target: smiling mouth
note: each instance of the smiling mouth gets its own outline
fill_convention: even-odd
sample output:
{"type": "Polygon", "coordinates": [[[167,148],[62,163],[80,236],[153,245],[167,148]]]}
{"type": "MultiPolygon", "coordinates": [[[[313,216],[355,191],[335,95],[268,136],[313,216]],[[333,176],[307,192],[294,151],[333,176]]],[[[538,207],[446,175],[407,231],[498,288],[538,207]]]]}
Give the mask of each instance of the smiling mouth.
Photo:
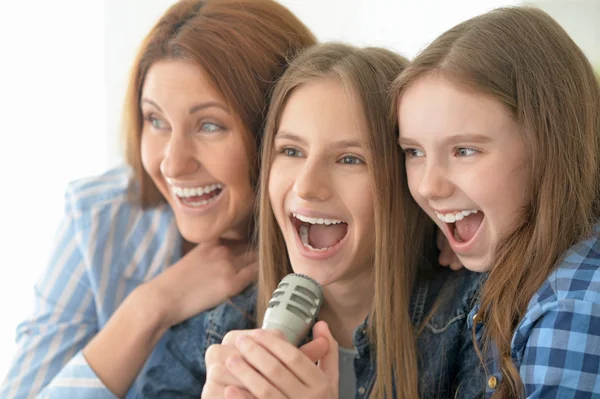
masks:
{"type": "Polygon", "coordinates": [[[290,215],[292,223],[297,232],[304,247],[313,252],[326,252],[333,248],[345,238],[348,232],[348,224],[342,220],[321,218],[313,218],[294,213],[290,215]]]}
{"type": "Polygon", "coordinates": [[[462,244],[471,241],[479,229],[484,219],[484,213],[478,210],[466,210],[443,214],[435,211],[436,216],[447,225],[451,236],[455,239],[457,243],[462,244]]]}
{"type": "Polygon", "coordinates": [[[172,186],[172,190],[175,196],[185,205],[191,207],[203,207],[215,201],[223,191],[223,184],[213,184],[208,186],[189,188],[184,188],[172,186]]]}

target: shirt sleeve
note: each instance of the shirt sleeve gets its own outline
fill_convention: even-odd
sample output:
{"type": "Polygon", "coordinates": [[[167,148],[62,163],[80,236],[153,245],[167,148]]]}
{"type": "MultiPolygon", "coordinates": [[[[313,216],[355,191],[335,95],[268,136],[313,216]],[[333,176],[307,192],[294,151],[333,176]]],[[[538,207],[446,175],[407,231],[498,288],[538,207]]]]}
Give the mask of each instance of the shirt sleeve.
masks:
{"type": "Polygon", "coordinates": [[[517,358],[520,362],[520,373],[528,398],[592,398],[600,393],[600,304],[580,299],[567,298],[540,305],[529,312],[515,337],[517,358]]]}
{"type": "MultiPolygon", "coordinates": [[[[87,390],[86,384],[94,385],[93,391],[99,391],[99,382],[85,361],[80,351],[98,331],[94,298],[86,268],[86,263],[78,244],[77,231],[73,214],[68,197],[66,211],[58,230],[49,263],[44,273],[34,286],[35,306],[33,314],[18,326],[16,335],[17,349],[5,380],[0,389],[0,398],[9,399],[33,398],[45,388],[43,397],[89,397],[85,394],[62,395],[60,390],[63,385],[80,386],[87,390]]],[[[105,387],[103,396],[88,396],[90,397],[115,398],[105,387]]]]}

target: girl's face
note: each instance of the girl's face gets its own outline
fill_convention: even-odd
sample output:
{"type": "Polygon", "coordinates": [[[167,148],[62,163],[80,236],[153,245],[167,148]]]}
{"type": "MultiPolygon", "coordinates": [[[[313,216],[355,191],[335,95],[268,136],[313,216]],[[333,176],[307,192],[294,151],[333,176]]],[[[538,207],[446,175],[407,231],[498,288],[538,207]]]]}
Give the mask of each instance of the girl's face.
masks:
{"type": "Polygon", "coordinates": [[[487,96],[464,90],[441,76],[425,76],[410,85],[403,93],[399,104],[400,145],[406,153],[406,166],[409,186],[412,196],[438,225],[465,267],[471,270],[481,272],[489,270],[496,244],[514,225],[521,209],[527,204],[530,183],[527,152],[518,126],[501,103],[487,96]]]}
{"type": "Polygon", "coordinates": [[[367,151],[364,142],[362,111],[344,90],[340,83],[333,79],[322,79],[298,87],[290,95],[285,106],[274,142],[275,156],[270,173],[268,190],[273,212],[285,239],[290,260],[294,272],[308,275],[324,286],[339,281],[355,281],[371,271],[374,239],[374,223],[373,190],[366,161],[367,151]]]}
{"type": "Polygon", "coordinates": [[[181,234],[190,242],[199,243],[220,238],[242,239],[246,237],[249,217],[254,199],[249,173],[250,163],[244,130],[219,93],[214,90],[203,70],[190,63],[178,60],[168,60],[155,63],[148,71],[142,90],[140,104],[143,117],[142,144],[142,160],[144,168],[172,208],[181,234]]]}

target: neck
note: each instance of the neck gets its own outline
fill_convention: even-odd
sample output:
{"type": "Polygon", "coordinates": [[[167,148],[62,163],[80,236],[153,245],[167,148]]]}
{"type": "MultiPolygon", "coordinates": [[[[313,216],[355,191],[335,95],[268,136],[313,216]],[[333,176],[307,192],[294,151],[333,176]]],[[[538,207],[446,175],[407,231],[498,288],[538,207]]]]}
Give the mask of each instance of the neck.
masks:
{"type": "Polygon", "coordinates": [[[374,285],[373,283],[372,268],[367,268],[366,271],[355,276],[350,280],[346,281],[339,281],[330,285],[323,287],[324,295],[325,299],[319,314],[319,319],[326,321],[333,336],[341,347],[346,348],[352,348],[354,330],[365,321],[366,318],[371,311],[374,285]]]}
{"type": "MultiPolygon", "coordinates": [[[[230,246],[250,243],[251,233],[251,217],[247,217],[246,219],[237,225],[226,231],[217,239],[216,243],[225,246],[230,246]]],[[[192,243],[183,237],[182,246],[182,256],[186,255],[187,253],[197,245],[201,244],[203,243],[192,243]]]]}

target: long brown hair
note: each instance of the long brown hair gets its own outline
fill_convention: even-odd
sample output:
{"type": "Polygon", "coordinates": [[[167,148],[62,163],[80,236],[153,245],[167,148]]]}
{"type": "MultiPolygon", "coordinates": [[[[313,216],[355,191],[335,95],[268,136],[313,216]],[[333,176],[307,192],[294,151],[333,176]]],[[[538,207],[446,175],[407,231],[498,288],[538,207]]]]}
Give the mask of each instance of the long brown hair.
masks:
{"type": "Polygon", "coordinates": [[[533,296],[570,246],[591,235],[600,214],[600,87],[589,61],[564,30],[546,13],[536,8],[516,7],[497,9],[464,22],[447,31],[421,52],[395,83],[399,94],[414,82],[428,74],[437,73],[476,92],[491,96],[503,104],[520,127],[528,154],[531,186],[529,199],[511,231],[497,244],[487,281],[482,290],[478,317],[485,325],[484,351],[493,341],[499,350],[502,378],[494,397],[521,397],[524,387],[511,356],[511,339],[533,296]]]}
{"type": "Polygon", "coordinates": [[[405,177],[403,156],[396,144],[397,128],[389,97],[389,85],[407,64],[407,60],[391,51],[374,48],[359,49],[341,44],[328,44],[311,47],[293,61],[279,82],[274,92],[267,120],[263,145],[259,200],[259,263],[258,307],[259,325],[272,293],[282,278],[292,271],[284,239],[273,214],[268,193],[268,180],[275,151],[273,147],[281,116],[287,100],[293,91],[301,85],[321,79],[330,78],[339,80],[348,94],[356,99],[362,111],[368,151],[367,163],[374,188],[373,194],[375,217],[374,278],[375,284],[372,312],[369,318],[369,337],[375,348],[377,367],[377,379],[373,397],[393,397],[394,382],[397,397],[414,399],[418,394],[417,361],[413,329],[409,312],[409,301],[427,226],[431,226],[431,222],[411,198],[405,177]]]}
{"type": "MultiPolygon", "coordinates": [[[[288,60],[301,50],[315,43],[315,37],[289,10],[272,0],[181,0],[167,10],[143,41],[133,64],[124,106],[123,119],[123,130],[126,162],[133,168],[140,187],[136,198],[143,207],[153,206],[164,200],[142,165],[140,145],[141,141],[142,117],[139,103],[142,89],[147,72],[155,62],[165,59],[183,59],[194,63],[204,70],[247,132],[249,146],[255,150],[259,145],[269,97],[274,83],[284,70],[288,60]]],[[[256,156],[252,179],[256,180],[258,173],[258,156],[256,156]]]]}

